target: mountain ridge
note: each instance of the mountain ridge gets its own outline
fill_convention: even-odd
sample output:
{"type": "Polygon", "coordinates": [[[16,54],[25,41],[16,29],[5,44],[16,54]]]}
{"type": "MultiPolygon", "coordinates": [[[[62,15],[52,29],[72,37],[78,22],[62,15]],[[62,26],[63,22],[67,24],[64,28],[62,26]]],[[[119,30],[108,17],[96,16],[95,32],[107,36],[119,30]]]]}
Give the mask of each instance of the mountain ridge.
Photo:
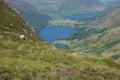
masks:
{"type": "Polygon", "coordinates": [[[100,11],[104,9],[104,5],[98,0],[91,0],[93,1],[89,0],[73,0],[75,1],[71,0],[56,0],[58,1],[52,0],[44,0],[46,1],[42,0],[39,0],[35,3],[33,3],[27,0],[23,0],[33,5],[37,8],[37,10],[45,14],[47,14],[53,17],[54,18],[60,15],[61,16],[66,16],[68,14],[70,15],[75,14],[89,12],[96,11],[100,11]],[[62,14],[59,14],[60,13],[62,14]]]}

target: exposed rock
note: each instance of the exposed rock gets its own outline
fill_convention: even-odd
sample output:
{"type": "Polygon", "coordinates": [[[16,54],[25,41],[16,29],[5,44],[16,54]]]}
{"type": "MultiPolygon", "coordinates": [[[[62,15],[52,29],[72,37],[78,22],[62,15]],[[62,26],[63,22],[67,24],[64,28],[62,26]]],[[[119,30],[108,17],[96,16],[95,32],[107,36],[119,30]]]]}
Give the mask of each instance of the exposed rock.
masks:
{"type": "Polygon", "coordinates": [[[0,0],[0,4],[4,3],[3,2],[3,0],[0,0]]]}

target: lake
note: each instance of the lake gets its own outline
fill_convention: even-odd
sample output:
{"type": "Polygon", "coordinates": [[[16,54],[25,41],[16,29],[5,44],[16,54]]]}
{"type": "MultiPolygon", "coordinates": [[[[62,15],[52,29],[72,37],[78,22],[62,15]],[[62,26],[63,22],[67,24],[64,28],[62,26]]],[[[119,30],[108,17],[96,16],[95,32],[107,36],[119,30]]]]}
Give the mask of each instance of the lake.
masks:
{"type": "Polygon", "coordinates": [[[76,31],[76,29],[74,28],[62,26],[47,26],[49,25],[45,26],[45,28],[41,31],[38,33],[42,38],[44,40],[49,43],[55,44],[56,45],[62,48],[66,48],[67,46],[68,45],[57,43],[56,42],[57,40],[66,38],[70,36],[70,34],[77,32],[76,31]]]}
{"type": "MultiPolygon", "coordinates": [[[[49,25],[45,26],[45,27],[42,31],[38,33],[43,39],[44,40],[49,43],[55,44],[56,45],[60,47],[61,48],[67,48],[67,45],[58,43],[56,43],[57,40],[66,38],[70,36],[70,34],[77,32],[76,31],[76,29],[74,28],[62,26],[50,26],[49,25]]],[[[87,18],[91,17],[95,15],[95,12],[91,13],[78,14],[67,16],[66,16],[60,19],[80,19],[87,18]]]]}

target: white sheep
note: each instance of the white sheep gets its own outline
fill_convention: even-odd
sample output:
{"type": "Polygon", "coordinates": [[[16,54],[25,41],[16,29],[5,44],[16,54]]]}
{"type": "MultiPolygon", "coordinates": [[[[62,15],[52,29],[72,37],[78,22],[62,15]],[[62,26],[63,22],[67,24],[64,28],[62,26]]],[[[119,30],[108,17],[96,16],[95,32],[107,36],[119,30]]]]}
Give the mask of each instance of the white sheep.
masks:
{"type": "Polygon", "coordinates": [[[26,40],[26,39],[25,35],[20,35],[20,39],[22,40],[26,40]]]}
{"type": "Polygon", "coordinates": [[[9,27],[12,28],[14,27],[13,24],[10,24],[9,27]]]}

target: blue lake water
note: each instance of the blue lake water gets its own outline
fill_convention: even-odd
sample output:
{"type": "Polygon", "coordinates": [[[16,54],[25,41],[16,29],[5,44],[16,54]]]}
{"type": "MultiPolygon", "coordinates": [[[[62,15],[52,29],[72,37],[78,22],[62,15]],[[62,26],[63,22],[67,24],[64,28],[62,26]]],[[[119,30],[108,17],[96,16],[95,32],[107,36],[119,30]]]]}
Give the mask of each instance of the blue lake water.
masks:
{"type": "MultiPolygon", "coordinates": [[[[38,33],[46,42],[55,44],[56,45],[62,48],[66,48],[67,46],[68,45],[57,43],[56,42],[57,40],[66,38],[70,36],[70,34],[77,32],[76,31],[76,29],[74,28],[62,26],[47,26],[49,25],[45,26],[45,27],[42,31],[38,33]]],[[[95,15],[95,12],[91,13],[77,14],[63,17],[62,19],[80,19],[87,18],[91,17],[95,15]]]]}
{"type": "Polygon", "coordinates": [[[79,14],[77,14],[66,16],[65,15],[63,19],[78,19],[89,18],[95,15],[96,13],[97,12],[93,12],[89,13],[79,14]]]}
{"type": "Polygon", "coordinates": [[[57,40],[66,38],[70,36],[70,34],[77,32],[76,31],[74,28],[61,26],[45,26],[45,27],[42,31],[38,33],[45,41],[49,43],[53,43],[58,46],[62,48],[66,48],[67,46],[68,45],[56,43],[55,41],[57,40]]]}

